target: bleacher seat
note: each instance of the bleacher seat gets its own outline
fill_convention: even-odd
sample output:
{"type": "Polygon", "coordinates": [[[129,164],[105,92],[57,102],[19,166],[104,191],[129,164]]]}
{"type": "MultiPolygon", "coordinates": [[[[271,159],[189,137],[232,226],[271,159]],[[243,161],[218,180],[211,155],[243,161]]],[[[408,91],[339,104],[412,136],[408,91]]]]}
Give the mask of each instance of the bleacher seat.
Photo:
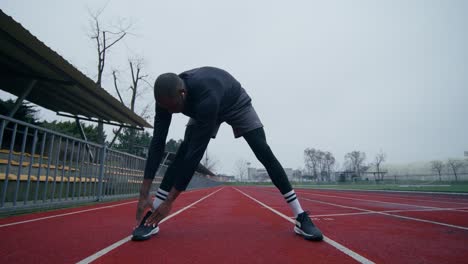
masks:
{"type": "MultiPolygon", "coordinates": [[[[71,169],[69,166],[65,166],[65,168],[61,165],[56,166],[54,165],[50,165],[49,169],[53,170],[56,168],[62,171],[63,167],[65,171],[78,171],[80,170],[72,167],[71,169]]],[[[39,163],[33,163],[32,166],[33,168],[37,168],[41,167],[44,168],[48,168],[48,164],[41,164],[41,166],[39,166],[39,163]]],[[[4,159],[0,159],[0,165],[8,165],[8,160],[4,159]]],[[[9,163],[14,166],[18,166],[21,164],[18,162],[13,160],[9,163]]],[[[28,167],[30,164],[30,162],[27,162],[23,161],[22,163],[22,167],[28,167]]]]}

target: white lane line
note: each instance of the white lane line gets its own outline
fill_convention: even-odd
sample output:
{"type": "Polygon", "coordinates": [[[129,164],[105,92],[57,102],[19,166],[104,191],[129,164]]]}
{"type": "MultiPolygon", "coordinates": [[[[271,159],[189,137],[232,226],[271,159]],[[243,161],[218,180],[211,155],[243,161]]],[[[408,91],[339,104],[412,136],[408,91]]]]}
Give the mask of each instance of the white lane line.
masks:
{"type": "MultiPolygon", "coordinates": [[[[390,213],[409,212],[434,212],[450,210],[456,209],[454,208],[447,208],[445,209],[427,209],[399,210],[397,210],[375,211],[377,212],[386,213],[390,213]]],[[[376,214],[373,212],[359,212],[357,213],[343,213],[331,214],[313,215],[310,216],[314,217],[320,217],[339,216],[346,216],[359,215],[363,215],[376,214]]],[[[468,208],[456,208],[457,209],[468,209],[468,208]]]]}
{"type": "Polygon", "coordinates": [[[0,228],[3,227],[11,226],[21,224],[33,222],[43,220],[60,217],[76,214],[92,211],[116,207],[132,203],[136,203],[136,201],[130,201],[132,202],[128,202],[106,206],[95,208],[77,211],[68,213],[60,214],[44,217],[21,221],[5,224],[0,225],[0,228]]]}
{"type": "MultiPolygon", "coordinates": [[[[60,214],[44,217],[36,218],[28,220],[21,221],[9,223],[7,224],[0,224],[0,228],[10,226],[27,223],[43,220],[60,217],[76,214],[99,210],[104,209],[116,207],[132,203],[136,203],[138,201],[130,201],[132,202],[128,202],[117,204],[106,206],[99,207],[77,211],[72,212],[68,213],[60,214]]],[[[185,193],[190,193],[202,190],[205,190],[203,189],[196,189],[198,190],[193,190],[182,193],[182,195],[185,193]]]]}
{"type": "MultiPolygon", "coordinates": [[[[328,191],[326,190],[337,191],[347,191],[354,192],[352,191],[361,192],[375,192],[390,193],[394,193],[415,194],[431,194],[442,195],[451,196],[449,195],[456,196],[467,196],[468,194],[468,193],[450,192],[443,192],[413,191],[407,191],[387,190],[372,190],[352,189],[331,188],[312,188],[299,185],[298,184],[297,188],[312,190],[323,190],[328,191]]],[[[449,199],[451,198],[446,198],[449,199]]]]}
{"type": "MultiPolygon", "coordinates": [[[[78,262],[76,263],[79,264],[87,264],[101,257],[116,248],[131,240],[131,235],[130,235],[101,250],[78,262]]],[[[187,206],[181,209],[170,215],[161,221],[159,224],[163,223],[184,211],[190,208],[194,205],[202,201],[207,198],[225,188],[223,187],[207,195],[187,206]]]]}
{"type": "Polygon", "coordinates": [[[386,195],[377,194],[377,196],[373,196],[364,194],[360,194],[348,193],[351,195],[357,195],[361,197],[363,196],[366,197],[371,197],[386,198],[404,200],[409,201],[428,202],[442,203],[449,204],[458,204],[467,206],[468,204],[468,200],[467,202],[455,201],[454,202],[452,198],[452,201],[444,200],[439,200],[441,199],[445,199],[440,197],[436,197],[425,199],[414,199],[414,197],[406,196],[401,196],[401,195],[398,197],[386,195]]]}
{"type": "MultiPolygon", "coordinates": [[[[449,198],[445,199],[443,198],[445,197],[438,197],[430,199],[426,196],[429,199],[413,199],[415,198],[414,194],[413,196],[403,196],[399,194],[395,194],[391,196],[378,193],[373,195],[366,194],[362,193],[359,193],[356,191],[353,192],[355,193],[340,191],[338,192],[334,192],[336,193],[349,195],[354,196],[363,197],[384,198],[403,200],[407,201],[428,202],[440,203],[453,204],[468,205],[468,201],[464,200],[467,202],[461,202],[461,200],[454,201],[454,200],[449,198]],[[433,200],[436,199],[438,200],[433,200]],[[445,200],[440,200],[443,199],[445,200]]],[[[312,190],[308,189],[300,189],[300,190],[305,192],[306,193],[313,193],[311,192],[307,192],[312,190]]]]}
{"type": "Polygon", "coordinates": [[[312,202],[330,205],[338,207],[346,208],[351,209],[378,214],[394,217],[423,222],[450,227],[464,230],[468,230],[468,227],[453,225],[440,222],[433,221],[417,218],[398,215],[377,211],[370,210],[356,207],[348,206],[332,203],[314,200],[302,197],[300,200],[304,200],[312,202]]]}
{"type": "MultiPolygon", "coordinates": [[[[305,192],[301,192],[297,191],[296,193],[304,194],[309,195],[313,195],[317,196],[328,197],[344,199],[352,200],[369,202],[378,203],[391,204],[396,205],[400,205],[407,206],[424,208],[433,209],[446,209],[442,207],[426,206],[419,205],[407,204],[401,203],[389,202],[374,200],[363,199],[346,197],[342,196],[330,195],[318,194],[305,192]]],[[[451,210],[453,211],[457,211],[456,209],[451,210]]],[[[460,212],[466,212],[464,211],[458,211],[460,212]]]]}
{"type": "MultiPolygon", "coordinates": [[[[348,248],[329,238],[325,236],[324,237],[324,242],[325,242],[336,248],[345,254],[351,257],[357,261],[361,263],[364,263],[369,264],[374,263],[374,262],[362,256],[348,248]]],[[[235,189],[241,193],[259,204],[264,207],[267,208],[274,213],[294,224],[295,224],[295,221],[291,219],[287,216],[276,210],[263,203],[247,194],[243,192],[236,188],[233,189],[235,189]]]]}

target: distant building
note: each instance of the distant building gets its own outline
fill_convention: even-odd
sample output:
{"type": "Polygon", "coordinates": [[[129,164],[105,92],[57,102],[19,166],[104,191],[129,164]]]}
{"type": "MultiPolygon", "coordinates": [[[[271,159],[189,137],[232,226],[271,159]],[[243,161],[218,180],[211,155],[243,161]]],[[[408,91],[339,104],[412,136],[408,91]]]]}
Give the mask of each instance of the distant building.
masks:
{"type": "Polygon", "coordinates": [[[223,182],[234,182],[235,180],[235,176],[220,174],[215,175],[217,176],[210,176],[209,178],[216,181],[223,182]]]}
{"type": "MultiPolygon", "coordinates": [[[[267,182],[271,181],[267,171],[263,168],[257,168],[249,167],[248,170],[247,177],[247,181],[258,182],[267,182]]],[[[292,180],[294,175],[294,170],[291,168],[284,168],[286,174],[288,178],[288,179],[292,180]]]]}
{"type": "Polygon", "coordinates": [[[339,171],[334,173],[334,180],[340,182],[345,182],[366,181],[374,181],[379,180],[384,178],[384,177],[387,173],[387,171],[379,171],[381,172],[373,171],[365,171],[360,173],[360,175],[353,171],[339,171]]]}

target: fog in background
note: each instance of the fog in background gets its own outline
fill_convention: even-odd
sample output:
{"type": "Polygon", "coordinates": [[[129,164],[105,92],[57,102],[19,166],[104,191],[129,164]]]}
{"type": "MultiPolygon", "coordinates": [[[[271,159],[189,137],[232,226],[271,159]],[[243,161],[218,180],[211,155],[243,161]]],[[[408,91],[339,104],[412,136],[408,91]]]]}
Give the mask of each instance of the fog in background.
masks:
{"type": "MultiPolygon", "coordinates": [[[[130,86],[127,57],[144,57],[146,74],[152,84],[159,74],[166,72],[180,72],[196,67],[209,65],[225,69],[237,78],[253,99],[253,104],[265,126],[268,142],[285,168],[304,168],[303,150],[311,147],[332,152],[339,163],[343,164],[344,155],[354,150],[365,151],[369,163],[380,150],[387,154],[387,163],[404,163],[461,157],[468,148],[468,1],[335,1],[244,1],[35,1],[1,0],[0,8],[42,41],[91,78],[96,80],[97,62],[95,42],[89,38],[91,29],[89,11],[105,7],[100,20],[107,25],[115,25],[122,21],[132,23],[131,34],[113,48],[109,55],[102,87],[115,96],[110,69],[118,69],[122,75],[122,86],[130,86]]],[[[243,139],[234,140],[230,127],[225,124],[221,128],[217,138],[209,144],[209,154],[218,160],[217,172],[234,174],[236,161],[243,158],[257,167],[261,166],[243,139]]],[[[188,117],[176,115],[167,138],[182,138],[188,117]]],[[[148,87],[146,91],[137,101],[137,112],[153,101],[152,88],[148,87]]],[[[53,112],[41,110],[40,117],[47,120],[60,119],[53,112]]],[[[106,126],[107,138],[112,138],[111,127],[106,126]]],[[[2,98],[10,98],[8,94],[1,92],[2,98]]]]}

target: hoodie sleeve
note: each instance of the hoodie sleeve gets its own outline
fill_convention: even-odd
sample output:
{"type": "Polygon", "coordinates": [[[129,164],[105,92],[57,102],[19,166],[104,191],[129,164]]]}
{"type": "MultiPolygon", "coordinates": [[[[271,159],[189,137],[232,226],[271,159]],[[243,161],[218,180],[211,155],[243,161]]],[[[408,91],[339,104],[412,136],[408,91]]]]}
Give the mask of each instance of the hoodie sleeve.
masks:
{"type": "Polygon", "coordinates": [[[162,108],[156,106],[156,114],[154,122],[154,127],[153,136],[149,148],[149,152],[145,167],[144,176],[145,179],[154,179],[156,173],[158,169],[164,154],[166,140],[168,132],[172,117],[172,114],[162,108]]]}

